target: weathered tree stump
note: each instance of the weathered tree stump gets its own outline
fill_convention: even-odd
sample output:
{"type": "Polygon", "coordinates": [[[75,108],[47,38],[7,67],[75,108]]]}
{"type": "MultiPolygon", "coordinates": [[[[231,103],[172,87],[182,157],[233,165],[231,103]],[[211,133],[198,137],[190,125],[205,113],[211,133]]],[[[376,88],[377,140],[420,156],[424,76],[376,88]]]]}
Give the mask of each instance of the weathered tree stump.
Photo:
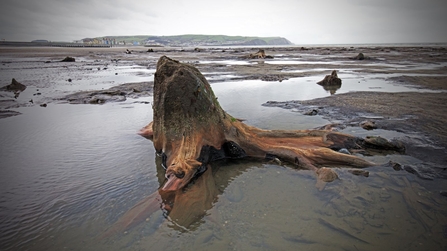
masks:
{"type": "Polygon", "coordinates": [[[364,147],[364,139],[341,133],[325,130],[265,130],[244,124],[225,112],[219,104],[209,84],[203,75],[194,67],[163,56],[158,61],[154,84],[154,102],[153,106],[154,114],[153,122],[142,129],[141,135],[152,139],[156,150],[161,156],[163,164],[166,169],[166,181],[161,190],[177,190],[186,186],[192,178],[200,174],[206,170],[208,163],[223,158],[237,158],[250,157],[262,159],[277,159],[288,162],[300,168],[315,170],[319,180],[327,182],[337,178],[336,172],[326,167],[356,167],[361,168],[371,166],[375,164],[356,156],[340,153],[338,149],[360,149],[364,147]]]}
{"type": "MultiPolygon", "coordinates": [[[[147,219],[156,211],[163,210],[178,226],[187,227],[195,221],[201,219],[207,210],[212,208],[221,188],[216,186],[211,170],[206,171],[210,162],[225,158],[238,158],[249,157],[273,160],[278,163],[288,162],[296,167],[314,170],[317,177],[317,187],[321,189],[326,183],[337,179],[337,174],[330,167],[367,167],[375,164],[349,153],[364,148],[378,148],[398,151],[404,147],[399,144],[379,137],[371,137],[364,139],[328,130],[264,130],[247,125],[228,114],[221,108],[209,84],[202,74],[194,67],[163,56],[158,61],[154,84],[154,121],[141,130],[140,134],[153,140],[156,151],[161,156],[157,161],[161,161],[165,171],[165,181],[160,189],[141,201],[128,211],[99,238],[103,239],[121,233],[147,219]],[[188,189],[181,189],[189,184],[192,179],[202,174],[188,189]]],[[[366,172],[355,172],[366,176],[366,172]]]]}

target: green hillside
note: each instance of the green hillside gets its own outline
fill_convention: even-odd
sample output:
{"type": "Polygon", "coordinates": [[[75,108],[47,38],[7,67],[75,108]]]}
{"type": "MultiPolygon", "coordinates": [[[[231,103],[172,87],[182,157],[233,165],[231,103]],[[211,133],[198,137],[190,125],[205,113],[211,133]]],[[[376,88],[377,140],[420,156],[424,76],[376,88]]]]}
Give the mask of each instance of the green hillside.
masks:
{"type": "Polygon", "coordinates": [[[88,40],[102,41],[106,40],[113,41],[118,44],[119,43],[146,45],[175,46],[207,46],[205,45],[214,46],[237,45],[286,45],[293,44],[285,38],[279,37],[259,37],[237,36],[215,35],[199,35],[187,34],[185,35],[163,36],[140,35],[134,36],[110,36],[91,38],[88,40]]]}

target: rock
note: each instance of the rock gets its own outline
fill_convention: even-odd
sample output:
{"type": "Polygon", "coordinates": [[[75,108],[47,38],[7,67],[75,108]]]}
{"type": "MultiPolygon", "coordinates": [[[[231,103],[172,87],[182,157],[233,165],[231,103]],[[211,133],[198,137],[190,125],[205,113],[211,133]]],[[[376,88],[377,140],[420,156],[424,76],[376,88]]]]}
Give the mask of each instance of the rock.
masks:
{"type": "Polygon", "coordinates": [[[44,104],[40,104],[41,107],[47,107],[47,104],[45,102],[44,104]]]}
{"type": "Polygon", "coordinates": [[[126,50],[125,54],[126,53],[127,54],[131,54],[131,51],[127,49],[126,50]]]}
{"type": "Polygon", "coordinates": [[[320,167],[316,172],[318,176],[319,180],[326,182],[331,182],[335,180],[336,179],[338,179],[338,175],[332,169],[324,167],[320,167]]]}
{"type": "Polygon", "coordinates": [[[10,84],[1,88],[1,90],[17,92],[21,92],[25,90],[26,88],[26,86],[20,83],[13,78],[10,84]]]}
{"type": "Polygon", "coordinates": [[[398,171],[403,170],[402,165],[398,163],[393,161],[389,161],[387,164],[387,166],[388,166],[392,167],[395,171],[398,171]]]}
{"type": "Polygon", "coordinates": [[[310,116],[314,116],[318,114],[318,110],[314,109],[309,111],[308,111],[303,114],[304,115],[310,116]]]}
{"type": "Polygon", "coordinates": [[[405,147],[403,143],[399,141],[395,140],[393,141],[389,141],[386,139],[379,136],[369,136],[365,137],[364,142],[365,147],[381,149],[388,150],[392,150],[400,152],[405,152],[405,147]]]}
{"type": "Polygon", "coordinates": [[[353,170],[349,170],[347,171],[353,174],[353,175],[360,176],[369,177],[369,172],[364,170],[354,169],[353,170]]]}
{"type": "Polygon", "coordinates": [[[72,82],[72,79],[70,78],[66,81],[71,82],[72,82]]]}
{"type": "Polygon", "coordinates": [[[440,191],[440,195],[446,197],[447,197],[447,191],[440,191]]]}
{"type": "Polygon", "coordinates": [[[360,125],[363,129],[368,130],[378,129],[377,128],[377,126],[376,126],[374,121],[367,120],[362,122],[361,121],[360,125]]]}
{"type": "Polygon", "coordinates": [[[359,53],[354,59],[359,60],[364,60],[365,58],[364,54],[363,53],[359,53]]]}
{"type": "Polygon", "coordinates": [[[63,62],[75,62],[75,58],[67,56],[68,57],[66,57],[62,60],[60,61],[63,62]]]}
{"type": "Polygon", "coordinates": [[[341,149],[337,151],[344,154],[348,154],[351,155],[351,153],[349,152],[350,151],[345,148],[341,148],[341,149]]]}
{"type": "Polygon", "coordinates": [[[359,53],[357,56],[353,57],[349,58],[351,59],[356,60],[365,60],[370,59],[370,58],[366,56],[362,53],[359,53]]]}
{"type": "Polygon", "coordinates": [[[155,51],[151,48],[146,51],[148,52],[153,52],[155,51]]]}
{"type": "Polygon", "coordinates": [[[340,78],[339,79],[336,70],[333,70],[331,74],[332,75],[326,75],[324,79],[321,81],[320,81],[316,83],[322,86],[339,86],[341,87],[342,82],[340,78]]]}

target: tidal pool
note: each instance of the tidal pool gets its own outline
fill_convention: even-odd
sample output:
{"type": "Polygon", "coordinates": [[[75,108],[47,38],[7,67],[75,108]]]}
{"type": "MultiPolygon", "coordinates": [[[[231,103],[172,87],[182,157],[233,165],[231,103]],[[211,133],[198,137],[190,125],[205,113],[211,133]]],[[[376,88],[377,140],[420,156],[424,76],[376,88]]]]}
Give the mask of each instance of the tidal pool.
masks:
{"type": "MultiPolygon", "coordinates": [[[[186,216],[180,220],[160,209],[133,226],[107,238],[100,237],[135,205],[157,191],[164,174],[151,142],[137,135],[138,130],[152,120],[152,106],[135,101],[152,101],[150,98],[100,105],[49,104],[46,108],[36,106],[17,108],[21,115],[0,120],[0,250],[270,250],[443,250],[447,245],[447,199],[440,193],[447,185],[445,180],[424,180],[403,170],[397,171],[387,165],[367,168],[370,177],[356,176],[343,168],[336,169],[340,179],[328,184],[320,191],[315,187],[316,179],[312,171],[292,169],[291,165],[249,160],[214,162],[205,175],[181,195],[189,202],[208,205],[204,207],[188,207],[178,201],[174,206],[180,207],[186,216]],[[194,186],[204,183],[208,188],[202,197],[194,199],[194,186]]],[[[316,76],[276,82],[248,81],[214,83],[212,87],[223,108],[235,117],[245,119],[248,124],[269,129],[305,129],[326,125],[328,121],[318,116],[309,117],[278,108],[260,106],[268,100],[302,100],[332,95],[314,82],[325,76],[316,76]]],[[[408,87],[396,86],[383,80],[370,78],[360,79],[350,73],[342,74],[343,85],[336,93],[361,90],[388,91],[416,90],[408,87]]],[[[404,155],[384,155],[364,157],[379,164],[395,161],[405,165],[423,164],[420,160],[404,155]]],[[[403,136],[393,131],[374,131],[389,138],[403,136]]],[[[348,129],[347,133],[364,136],[365,131],[358,132],[348,129]]]]}

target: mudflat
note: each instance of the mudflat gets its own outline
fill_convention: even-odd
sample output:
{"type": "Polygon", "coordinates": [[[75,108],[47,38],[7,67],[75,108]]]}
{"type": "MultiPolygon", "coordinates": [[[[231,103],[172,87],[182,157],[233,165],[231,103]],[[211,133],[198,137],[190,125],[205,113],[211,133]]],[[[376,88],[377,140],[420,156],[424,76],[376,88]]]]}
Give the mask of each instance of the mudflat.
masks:
{"type": "Polygon", "coordinates": [[[280,47],[264,48],[266,55],[273,57],[249,59],[247,55],[257,52],[259,48],[158,48],[136,47],[89,48],[29,47],[0,47],[0,86],[6,86],[11,83],[12,78],[30,88],[15,98],[13,92],[0,91],[0,118],[19,114],[15,109],[23,106],[50,105],[60,103],[81,103],[100,104],[106,102],[120,102],[129,97],[135,98],[152,95],[153,77],[158,59],[163,55],[195,65],[211,83],[232,81],[255,80],[278,82],[277,88],[282,88],[281,82],[290,79],[299,79],[305,77],[323,77],[333,70],[350,75],[351,80],[357,78],[359,87],[365,79],[379,80],[398,86],[413,88],[409,91],[389,91],[377,87],[340,93],[344,86],[327,91],[334,95],[315,99],[277,102],[266,100],[266,106],[292,107],[304,111],[314,107],[327,119],[352,123],[362,119],[359,114],[367,113],[376,116],[377,127],[406,132],[420,131],[444,150],[447,145],[447,96],[447,51],[445,47],[438,45],[417,47],[407,46],[388,46],[280,47]],[[60,62],[67,56],[75,58],[75,62],[60,62]]]}

